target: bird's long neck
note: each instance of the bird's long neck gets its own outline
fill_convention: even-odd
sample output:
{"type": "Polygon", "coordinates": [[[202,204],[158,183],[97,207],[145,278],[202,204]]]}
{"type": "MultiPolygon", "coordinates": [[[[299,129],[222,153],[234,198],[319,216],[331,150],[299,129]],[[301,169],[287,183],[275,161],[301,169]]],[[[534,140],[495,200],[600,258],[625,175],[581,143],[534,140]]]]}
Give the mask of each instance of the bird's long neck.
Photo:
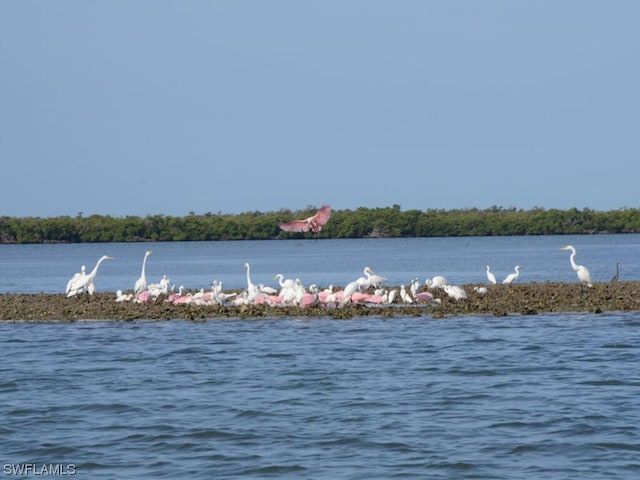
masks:
{"type": "Polygon", "coordinates": [[[250,274],[250,267],[248,263],[246,266],[247,274],[246,272],[247,280],[247,285],[250,286],[252,285],[250,274]]]}
{"type": "Polygon", "coordinates": [[[571,252],[570,258],[570,262],[572,267],[574,271],[577,271],[579,268],[575,261],[576,252],[575,250],[571,252]]]}
{"type": "Polygon", "coordinates": [[[99,259],[95,266],[88,276],[89,277],[92,279],[97,275],[97,272],[100,265],[105,259],[106,258],[102,258],[100,259],[99,259]]]}
{"type": "Polygon", "coordinates": [[[147,257],[148,259],[148,255],[147,253],[144,257],[141,272],[141,276],[145,276],[146,265],[147,257]]]}

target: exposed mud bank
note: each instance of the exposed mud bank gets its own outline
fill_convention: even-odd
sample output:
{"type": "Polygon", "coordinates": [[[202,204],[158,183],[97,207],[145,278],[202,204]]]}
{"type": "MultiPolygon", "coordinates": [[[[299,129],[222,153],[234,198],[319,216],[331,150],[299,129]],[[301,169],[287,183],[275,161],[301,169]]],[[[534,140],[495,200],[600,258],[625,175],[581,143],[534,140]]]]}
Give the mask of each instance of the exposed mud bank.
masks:
{"type": "Polygon", "coordinates": [[[226,306],[175,305],[165,302],[163,296],[152,304],[120,303],[115,302],[115,293],[100,293],[69,298],[62,294],[0,294],[0,321],[66,321],[85,320],[188,319],[192,320],[250,318],[322,317],[341,319],[367,316],[390,317],[425,316],[440,318],[456,315],[485,314],[499,316],[510,314],[526,314],[572,312],[640,311],[640,282],[597,283],[591,288],[575,283],[538,283],[503,285],[490,285],[488,294],[481,296],[473,290],[474,285],[463,285],[469,298],[457,301],[450,299],[443,291],[433,291],[434,297],[442,303],[404,305],[398,302],[389,306],[367,305],[349,305],[334,307],[318,305],[305,308],[257,305],[226,306]]]}

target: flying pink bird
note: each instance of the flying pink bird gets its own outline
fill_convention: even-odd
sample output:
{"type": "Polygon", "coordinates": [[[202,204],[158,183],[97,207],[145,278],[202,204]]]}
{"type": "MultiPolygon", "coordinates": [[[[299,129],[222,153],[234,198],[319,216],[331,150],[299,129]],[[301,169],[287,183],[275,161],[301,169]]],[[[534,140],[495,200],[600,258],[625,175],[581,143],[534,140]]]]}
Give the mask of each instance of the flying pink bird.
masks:
{"type": "Polygon", "coordinates": [[[279,226],[282,230],[292,232],[306,232],[310,231],[314,233],[319,233],[324,225],[327,223],[331,215],[331,207],[327,205],[323,205],[314,215],[302,220],[294,220],[290,222],[281,223],[279,226]]]}

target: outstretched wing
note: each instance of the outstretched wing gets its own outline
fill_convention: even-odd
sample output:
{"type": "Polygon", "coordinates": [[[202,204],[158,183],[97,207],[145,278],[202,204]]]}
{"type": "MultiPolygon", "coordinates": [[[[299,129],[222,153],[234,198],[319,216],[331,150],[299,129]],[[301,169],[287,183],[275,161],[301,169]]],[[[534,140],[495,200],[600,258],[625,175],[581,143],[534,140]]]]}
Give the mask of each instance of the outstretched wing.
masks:
{"type": "Polygon", "coordinates": [[[328,221],[330,217],[332,212],[331,207],[327,205],[323,205],[318,211],[312,218],[310,222],[313,227],[317,227],[317,231],[320,231],[321,227],[325,225],[328,221]]]}
{"type": "Polygon", "coordinates": [[[310,231],[317,233],[321,230],[322,226],[326,224],[331,215],[331,207],[327,205],[323,205],[314,215],[305,219],[282,223],[279,225],[282,230],[293,232],[306,232],[310,231]]]}
{"type": "Polygon", "coordinates": [[[305,232],[309,231],[309,222],[306,220],[294,220],[294,221],[282,223],[279,226],[282,230],[292,232],[305,232]]]}

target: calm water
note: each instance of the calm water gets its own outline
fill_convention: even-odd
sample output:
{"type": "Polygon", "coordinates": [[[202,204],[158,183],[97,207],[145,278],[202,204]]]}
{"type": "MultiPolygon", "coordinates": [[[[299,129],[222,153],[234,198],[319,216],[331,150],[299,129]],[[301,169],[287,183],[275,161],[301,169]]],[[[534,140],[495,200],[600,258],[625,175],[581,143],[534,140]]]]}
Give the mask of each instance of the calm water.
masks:
{"type": "MultiPolygon", "coordinates": [[[[0,323],[0,477],[20,466],[74,468],[76,478],[100,479],[147,478],[302,478],[603,479],[636,479],[640,466],[640,313],[614,313],[598,315],[472,316],[435,320],[427,317],[386,319],[373,317],[341,321],[326,319],[167,321],[48,323],[0,323]]],[[[243,263],[251,262],[254,283],[271,283],[275,272],[302,279],[307,284],[344,284],[360,275],[367,264],[396,284],[443,273],[456,283],[483,282],[487,262],[501,279],[517,264],[523,267],[521,281],[576,281],[562,246],[572,242],[578,249],[578,262],[589,266],[596,281],[609,281],[619,260],[623,279],[639,280],[640,235],[618,236],[257,242],[0,246],[0,292],[60,292],[82,262],[90,268],[103,253],[117,258],[102,265],[96,284],[102,292],[133,287],[145,249],[152,248],[147,271],[150,281],[167,273],[176,284],[205,289],[215,277],[231,288],[247,285],[243,263]]],[[[9,478],[43,478],[32,474],[9,478]]]]}
{"type": "Polygon", "coordinates": [[[154,250],[147,263],[147,276],[150,282],[158,282],[165,273],[176,286],[183,285],[190,289],[210,288],[213,279],[223,281],[226,288],[246,287],[245,261],[251,263],[253,283],[275,284],[274,277],[278,272],[292,278],[300,278],[305,285],[344,285],[361,276],[365,266],[369,266],[389,279],[391,285],[407,284],[417,276],[421,282],[435,275],[444,275],[453,283],[477,283],[486,281],[485,270],[488,263],[500,280],[513,271],[515,264],[522,267],[520,282],[577,281],[569,262],[569,252],[559,250],[563,245],[572,244],[578,249],[577,261],[589,268],[595,281],[609,281],[614,274],[616,262],[621,262],[621,279],[640,280],[640,235],[627,235],[504,237],[272,241],[141,243],[50,245],[0,245],[0,292],[44,293],[59,293],[64,291],[67,282],[83,263],[90,271],[102,255],[106,254],[116,257],[114,261],[106,261],[101,265],[95,284],[99,291],[130,290],[139,276],[144,252],[149,249],[154,250]]]}
{"type": "Polygon", "coordinates": [[[423,318],[401,319],[214,321],[201,322],[88,322],[49,324],[0,324],[0,454],[3,464],[74,464],[79,479],[144,478],[348,478],[613,479],[636,479],[640,468],[640,317],[636,314],[597,315],[544,315],[525,317],[465,317],[442,320],[423,318]]]}

